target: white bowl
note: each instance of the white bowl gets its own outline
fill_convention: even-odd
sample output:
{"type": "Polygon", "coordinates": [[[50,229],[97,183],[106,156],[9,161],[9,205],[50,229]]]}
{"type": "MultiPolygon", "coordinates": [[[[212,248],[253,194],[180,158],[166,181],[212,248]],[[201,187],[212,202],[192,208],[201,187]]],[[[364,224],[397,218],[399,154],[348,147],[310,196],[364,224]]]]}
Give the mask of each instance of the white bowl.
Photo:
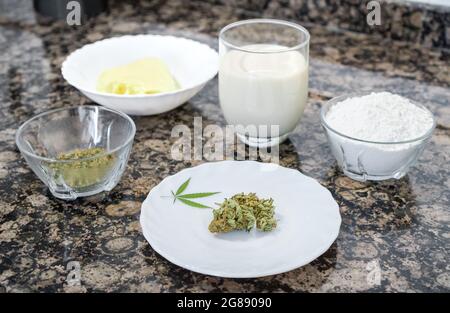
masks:
{"type": "Polygon", "coordinates": [[[218,53],[206,45],[189,39],[171,36],[149,35],[126,36],[110,38],[86,45],[70,54],[63,63],[61,71],[64,78],[68,83],[81,91],[86,97],[99,104],[132,115],[150,115],[162,113],[173,109],[186,102],[201,90],[209,80],[215,76],[218,70],[218,53]],[[97,79],[103,70],[113,67],[126,64],[147,57],[158,57],[164,60],[172,74],[181,86],[179,91],[148,95],[120,95],[100,92],[96,91],[97,79]]]}

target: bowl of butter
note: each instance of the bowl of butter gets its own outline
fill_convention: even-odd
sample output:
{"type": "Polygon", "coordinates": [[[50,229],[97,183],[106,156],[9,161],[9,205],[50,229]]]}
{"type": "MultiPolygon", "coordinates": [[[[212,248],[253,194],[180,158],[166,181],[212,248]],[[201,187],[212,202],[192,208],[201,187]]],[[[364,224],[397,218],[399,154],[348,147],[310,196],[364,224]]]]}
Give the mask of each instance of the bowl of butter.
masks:
{"type": "Polygon", "coordinates": [[[183,104],[195,95],[218,73],[218,55],[216,51],[208,46],[199,42],[182,37],[153,35],[130,35],[105,39],[86,45],[70,54],[62,64],[61,74],[67,82],[82,92],[86,97],[99,104],[132,115],[153,115],[169,111],[183,104]]]}

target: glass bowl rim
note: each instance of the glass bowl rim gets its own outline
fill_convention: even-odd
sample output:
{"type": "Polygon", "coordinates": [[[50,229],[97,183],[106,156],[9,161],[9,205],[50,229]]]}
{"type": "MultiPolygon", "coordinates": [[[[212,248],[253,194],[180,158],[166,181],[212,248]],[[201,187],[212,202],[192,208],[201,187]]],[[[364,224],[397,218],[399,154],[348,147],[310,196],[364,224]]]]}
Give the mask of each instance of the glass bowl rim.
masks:
{"type": "MultiPolygon", "coordinates": [[[[349,98],[361,96],[368,95],[375,92],[390,92],[385,90],[374,90],[370,91],[365,91],[349,93],[334,97],[325,102],[321,107],[320,118],[322,126],[339,136],[353,141],[371,144],[391,145],[412,143],[424,140],[430,138],[437,124],[436,119],[434,115],[429,109],[413,100],[407,98],[412,104],[422,109],[428,113],[431,117],[433,121],[433,124],[428,131],[424,134],[418,137],[411,139],[399,141],[373,141],[356,138],[342,133],[336,130],[329,125],[326,121],[325,114],[329,107],[349,98]]],[[[399,94],[393,93],[397,95],[399,94]]]]}
{"type": "Polygon", "coordinates": [[[224,43],[227,47],[249,53],[262,54],[282,53],[297,50],[303,47],[308,45],[310,40],[310,36],[309,32],[306,28],[299,24],[292,22],[283,20],[266,18],[257,18],[253,19],[248,19],[235,22],[229,24],[222,28],[219,33],[219,38],[222,43],[224,43]],[[224,37],[225,32],[236,27],[249,24],[273,24],[282,25],[297,29],[301,32],[306,35],[305,40],[298,44],[287,48],[278,50],[270,51],[259,51],[251,49],[243,48],[231,43],[227,40],[224,37]]]}
{"type": "Polygon", "coordinates": [[[134,122],[131,117],[126,114],[122,112],[101,106],[95,105],[82,105],[80,106],[75,106],[59,108],[45,111],[34,116],[24,122],[18,129],[16,133],[15,140],[16,144],[20,151],[20,152],[37,159],[51,163],[71,163],[91,160],[106,156],[114,153],[120,150],[129,144],[134,138],[136,131],[136,126],[134,122]],[[77,159],[61,160],[46,157],[38,155],[29,151],[22,146],[21,146],[19,138],[25,127],[35,120],[44,116],[56,113],[62,111],[68,111],[81,108],[85,109],[89,108],[90,109],[94,108],[111,112],[124,118],[129,122],[132,128],[132,132],[126,139],[124,143],[113,149],[94,156],[77,159]]]}

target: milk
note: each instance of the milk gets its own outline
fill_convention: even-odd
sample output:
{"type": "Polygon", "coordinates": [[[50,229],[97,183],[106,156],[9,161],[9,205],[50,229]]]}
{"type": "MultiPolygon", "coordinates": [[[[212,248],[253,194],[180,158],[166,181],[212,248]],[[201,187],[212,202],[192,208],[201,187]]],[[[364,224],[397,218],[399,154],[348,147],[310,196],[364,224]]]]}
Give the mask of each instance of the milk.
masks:
{"type": "MultiPolygon", "coordinates": [[[[260,126],[265,124],[269,130],[271,125],[279,125],[279,136],[289,133],[295,128],[303,114],[307,99],[308,89],[308,64],[303,55],[297,51],[266,53],[270,51],[279,51],[287,48],[278,45],[261,44],[245,46],[241,48],[265,53],[254,53],[237,50],[231,50],[222,55],[219,70],[219,93],[220,103],[228,124],[245,126],[252,125],[260,126]]],[[[256,131],[250,131],[249,136],[258,137],[256,131]]]]}

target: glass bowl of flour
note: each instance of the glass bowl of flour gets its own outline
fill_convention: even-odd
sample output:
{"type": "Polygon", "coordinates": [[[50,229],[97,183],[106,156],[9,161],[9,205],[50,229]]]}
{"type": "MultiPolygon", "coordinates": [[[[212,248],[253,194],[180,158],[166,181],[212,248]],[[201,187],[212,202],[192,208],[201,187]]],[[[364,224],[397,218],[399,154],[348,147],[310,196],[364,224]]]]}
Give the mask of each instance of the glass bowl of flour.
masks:
{"type": "Polygon", "coordinates": [[[321,122],[326,134],[333,154],[339,166],[347,176],[358,181],[396,179],[402,178],[417,161],[431,137],[436,124],[433,114],[425,107],[402,96],[382,91],[384,92],[364,92],[345,95],[330,99],[321,109],[321,122]]]}

